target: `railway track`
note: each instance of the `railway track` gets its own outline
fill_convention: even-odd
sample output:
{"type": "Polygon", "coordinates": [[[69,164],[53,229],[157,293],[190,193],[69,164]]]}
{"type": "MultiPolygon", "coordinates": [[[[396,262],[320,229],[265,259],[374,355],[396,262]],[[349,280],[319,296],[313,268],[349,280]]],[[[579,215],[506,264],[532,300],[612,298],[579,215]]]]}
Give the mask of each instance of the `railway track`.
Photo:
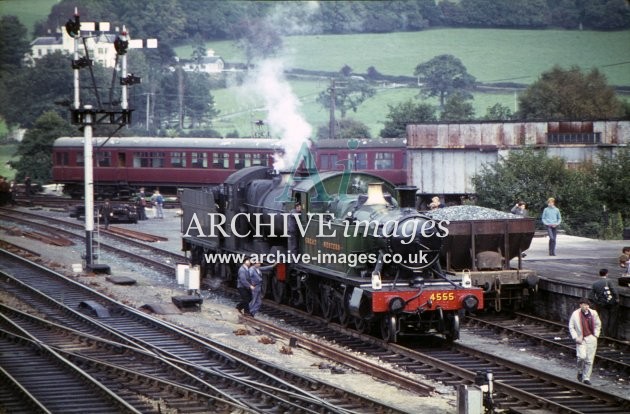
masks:
{"type": "MultiPolygon", "coordinates": [[[[266,302],[263,309],[264,313],[277,319],[313,334],[320,336],[360,354],[375,355],[392,366],[394,371],[415,374],[441,381],[449,385],[472,384],[478,372],[485,372],[490,366],[497,381],[495,385],[495,402],[497,406],[515,412],[520,412],[535,409],[544,409],[554,412],[625,412],[630,410],[630,400],[598,391],[577,382],[539,372],[523,366],[511,365],[510,361],[501,361],[495,356],[468,349],[460,345],[446,353],[442,348],[436,351],[416,350],[385,344],[371,337],[354,332],[349,334],[346,328],[335,324],[327,324],[325,320],[303,314],[291,315],[296,310],[279,307],[274,302],[266,302]]],[[[530,339],[522,339],[529,341],[539,341],[534,334],[530,339]]],[[[248,323],[259,324],[259,320],[249,320],[248,323]]],[[[172,274],[172,265],[164,267],[172,274]]],[[[268,327],[259,326],[259,329],[270,331],[268,327]]],[[[285,335],[295,336],[294,332],[285,335]]],[[[571,354],[575,351],[571,345],[571,354]]],[[[526,336],[527,332],[519,332],[526,336]]],[[[622,350],[619,356],[624,355],[622,350]]]]}
{"type": "MultiPolygon", "coordinates": [[[[492,350],[478,350],[456,342],[452,347],[434,346],[426,346],[433,341],[424,340],[425,346],[418,348],[418,342],[408,341],[401,345],[388,344],[371,336],[355,332],[348,333],[347,328],[287,307],[266,301],[263,306],[264,313],[312,336],[316,336],[359,354],[377,356],[380,360],[399,372],[403,372],[430,379],[455,387],[461,384],[473,384],[478,373],[492,372],[494,379],[494,402],[496,407],[514,412],[526,412],[530,410],[539,409],[560,413],[624,413],[630,411],[630,399],[625,399],[615,395],[600,391],[595,388],[493,355],[492,350]]],[[[258,327],[264,332],[268,328],[256,319],[248,319],[248,323],[258,327]]],[[[295,332],[286,329],[284,335],[296,337],[295,332]]],[[[275,334],[280,334],[277,329],[283,330],[276,325],[274,329],[275,334]]]]}
{"type": "MultiPolygon", "coordinates": [[[[566,324],[551,321],[522,313],[516,313],[512,315],[493,315],[482,317],[467,317],[465,323],[472,328],[481,329],[486,329],[500,335],[507,335],[512,338],[518,338],[530,344],[542,345],[546,348],[573,356],[575,351],[575,344],[571,337],[566,324]]],[[[626,341],[622,341],[607,337],[600,337],[598,341],[598,347],[595,360],[597,366],[606,368],[609,374],[620,377],[625,375],[627,377],[630,373],[630,344],[626,341]]]]}
{"type": "MultiPolygon", "coordinates": [[[[172,272],[174,264],[185,259],[183,255],[173,253],[152,245],[146,241],[138,241],[135,236],[129,237],[129,232],[103,231],[97,243],[94,244],[96,250],[102,249],[133,260],[155,268],[158,270],[172,272]]],[[[69,240],[74,240],[76,245],[85,244],[85,232],[83,224],[69,220],[65,220],[33,213],[0,208],[0,217],[6,223],[10,222],[17,223],[28,228],[34,228],[47,232],[51,238],[65,237],[69,240]]],[[[162,237],[154,235],[153,240],[159,241],[162,237]]]]}
{"type": "MultiPolygon", "coordinates": [[[[90,332],[92,338],[111,335],[119,336],[124,339],[113,342],[118,348],[128,344],[146,352],[154,354],[185,371],[191,372],[194,378],[206,384],[211,384],[223,394],[256,412],[373,412],[396,412],[392,408],[366,398],[347,392],[340,392],[337,388],[285,370],[272,364],[260,361],[254,364],[240,360],[236,356],[214,346],[206,339],[203,343],[184,330],[117,303],[94,291],[39,266],[25,263],[22,259],[3,251],[1,255],[2,261],[3,288],[10,290],[13,296],[20,297],[29,304],[38,299],[48,304],[46,308],[41,303],[36,307],[59,325],[72,327],[78,332],[90,332]],[[86,319],[74,310],[82,307],[93,315],[86,319]]],[[[118,369],[127,369],[134,366],[135,358],[123,358],[118,365],[118,369]]],[[[80,349],[76,338],[65,343],[74,344],[73,354],[80,349]]],[[[76,358],[86,358],[91,355],[82,355],[76,358]]],[[[99,352],[108,347],[99,347],[99,352]]]]}

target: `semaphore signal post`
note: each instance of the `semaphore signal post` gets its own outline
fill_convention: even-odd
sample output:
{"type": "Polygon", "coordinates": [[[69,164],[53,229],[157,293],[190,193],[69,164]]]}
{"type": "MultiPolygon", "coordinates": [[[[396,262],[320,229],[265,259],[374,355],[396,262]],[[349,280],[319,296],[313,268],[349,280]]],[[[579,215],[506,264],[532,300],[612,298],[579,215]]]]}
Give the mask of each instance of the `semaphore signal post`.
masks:
{"type": "MultiPolygon", "coordinates": [[[[131,40],[125,27],[117,34],[113,45],[116,51],[116,64],[120,59],[121,75],[120,79],[121,93],[120,109],[114,109],[113,89],[110,93],[110,101],[105,109],[98,92],[92,72],[93,62],[89,55],[86,38],[93,35],[82,35],[80,18],[76,8],[73,16],[65,25],[68,35],[74,39],[74,50],[72,64],[74,75],[74,98],[71,107],[71,119],[73,124],[81,125],[84,133],[84,179],[86,243],[85,264],[86,270],[94,271],[109,272],[109,267],[101,264],[97,265],[93,263],[94,202],[93,163],[93,151],[92,142],[94,125],[117,125],[119,129],[131,123],[131,115],[133,111],[128,104],[128,87],[141,82],[141,78],[127,72],[127,52],[129,48],[157,48],[157,39],[139,40],[131,40]],[[93,84],[96,105],[81,103],[80,88],[80,75],[79,71],[84,68],[89,68],[93,84]],[[84,55],[80,57],[81,42],[84,47],[84,55]]],[[[92,23],[88,22],[83,24],[87,30],[100,32],[109,30],[109,23],[103,22],[92,23]]]]}

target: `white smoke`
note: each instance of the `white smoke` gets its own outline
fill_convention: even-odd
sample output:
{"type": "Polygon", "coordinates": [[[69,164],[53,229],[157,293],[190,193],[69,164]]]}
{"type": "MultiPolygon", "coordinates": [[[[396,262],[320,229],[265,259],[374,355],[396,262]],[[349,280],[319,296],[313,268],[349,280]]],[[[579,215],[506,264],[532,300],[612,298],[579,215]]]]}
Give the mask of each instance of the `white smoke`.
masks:
{"type": "Polygon", "coordinates": [[[255,92],[263,99],[267,117],[266,121],[271,136],[280,138],[284,154],[275,156],[274,169],[279,172],[292,168],[303,144],[309,144],[312,131],[312,127],[307,122],[299,111],[301,104],[299,100],[292,90],[284,75],[284,66],[280,60],[267,60],[260,63],[252,74],[245,88],[250,93],[255,92]]]}

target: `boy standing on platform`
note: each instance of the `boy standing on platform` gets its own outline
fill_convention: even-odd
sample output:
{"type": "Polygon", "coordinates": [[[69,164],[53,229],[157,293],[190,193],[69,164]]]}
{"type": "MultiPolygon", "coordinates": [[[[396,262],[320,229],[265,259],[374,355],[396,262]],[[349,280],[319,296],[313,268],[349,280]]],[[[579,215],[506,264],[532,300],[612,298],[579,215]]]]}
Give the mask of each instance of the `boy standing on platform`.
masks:
{"type": "Polygon", "coordinates": [[[582,298],[579,303],[579,309],[575,310],[572,314],[569,321],[569,329],[571,336],[576,341],[577,367],[577,380],[587,385],[591,385],[590,378],[592,371],[593,363],[597,348],[597,340],[601,332],[601,322],[597,311],[590,309],[590,301],[586,298],[582,298]]]}
{"type": "Polygon", "coordinates": [[[555,199],[550,197],[547,201],[548,207],[545,208],[542,215],[542,220],[543,224],[547,227],[549,238],[549,256],[556,256],[555,249],[556,245],[557,229],[561,222],[561,215],[559,209],[555,205],[555,199]]]}

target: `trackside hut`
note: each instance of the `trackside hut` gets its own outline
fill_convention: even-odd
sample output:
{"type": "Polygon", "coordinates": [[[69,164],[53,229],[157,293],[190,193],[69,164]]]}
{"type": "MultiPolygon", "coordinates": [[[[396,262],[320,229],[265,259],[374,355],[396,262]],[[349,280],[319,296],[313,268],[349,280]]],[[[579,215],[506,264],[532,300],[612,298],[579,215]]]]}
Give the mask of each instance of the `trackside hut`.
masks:
{"type": "Polygon", "coordinates": [[[454,199],[458,196],[475,193],[471,180],[472,176],[480,172],[483,164],[496,162],[500,156],[509,156],[509,151],[528,147],[547,149],[549,155],[564,158],[569,166],[589,161],[597,162],[599,155],[612,155],[617,148],[628,145],[630,138],[630,121],[580,121],[572,122],[555,121],[551,122],[488,122],[466,123],[414,124],[407,125],[407,155],[408,159],[407,182],[418,187],[420,194],[443,194],[454,199]]]}

